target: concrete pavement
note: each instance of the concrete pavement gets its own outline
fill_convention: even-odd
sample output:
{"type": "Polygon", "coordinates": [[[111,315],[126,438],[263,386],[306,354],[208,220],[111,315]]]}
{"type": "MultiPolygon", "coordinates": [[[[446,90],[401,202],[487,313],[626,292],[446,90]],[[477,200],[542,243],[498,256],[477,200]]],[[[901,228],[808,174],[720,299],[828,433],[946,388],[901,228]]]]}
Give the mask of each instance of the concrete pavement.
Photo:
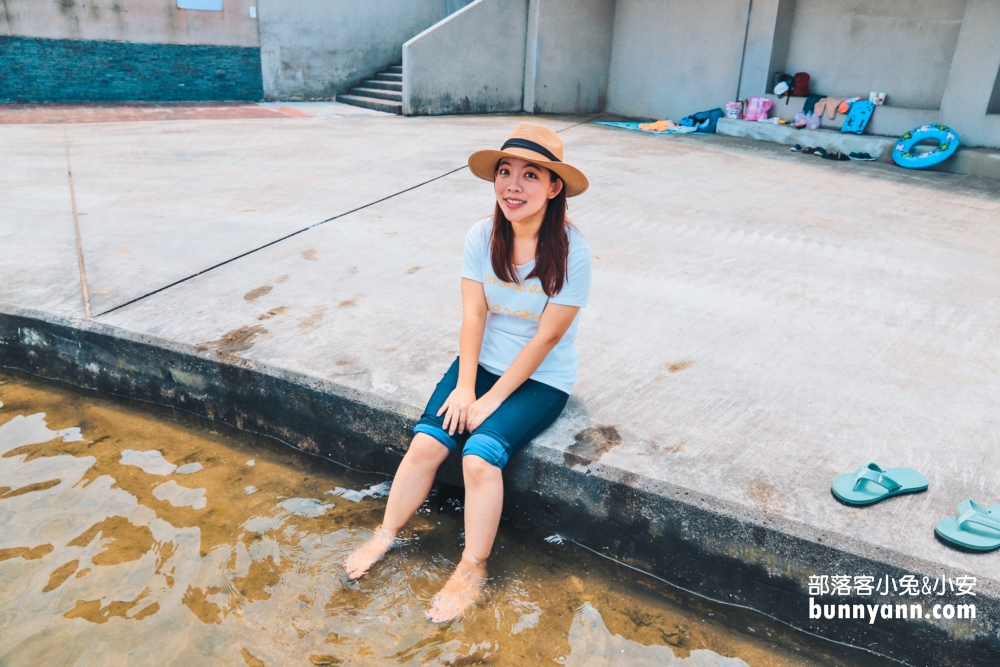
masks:
{"type": "MultiPolygon", "coordinates": [[[[539,118],[563,134],[567,158],[586,172],[593,186],[571,204],[570,215],[593,247],[593,293],[580,328],[581,375],[566,415],[535,444],[561,452],[579,443],[582,430],[601,425],[604,437],[583,446],[605,466],[691,491],[694,503],[921,574],[971,572],[985,591],[1000,592],[1000,556],[961,553],[934,539],[933,525],[968,497],[988,506],[1000,502],[1000,347],[1000,184],[947,174],[906,172],[882,164],[836,163],[725,137],[653,136],[594,125],[585,118],[539,118]],[[845,507],[830,496],[830,481],[868,461],[917,468],[931,480],[930,490],[863,509],[845,507]]],[[[68,145],[93,312],[103,324],[196,346],[207,356],[222,348],[252,360],[335,382],[415,416],[455,354],[461,312],[458,274],[465,229],[492,209],[491,188],[461,168],[471,150],[500,144],[518,119],[509,117],[400,118],[325,105],[299,105],[312,117],[106,124],[0,126],[6,168],[0,171],[0,303],[77,319],[83,314],[66,167],[68,145]],[[330,221],[189,279],[183,279],[323,220],[330,221]]]]}

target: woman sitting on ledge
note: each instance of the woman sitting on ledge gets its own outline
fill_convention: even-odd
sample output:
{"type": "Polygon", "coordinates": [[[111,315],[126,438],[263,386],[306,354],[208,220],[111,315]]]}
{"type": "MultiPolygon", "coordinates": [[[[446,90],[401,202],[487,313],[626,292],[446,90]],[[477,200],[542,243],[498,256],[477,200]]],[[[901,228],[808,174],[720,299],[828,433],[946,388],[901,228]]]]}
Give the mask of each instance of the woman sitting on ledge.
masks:
{"type": "Polygon", "coordinates": [[[468,160],[472,174],[495,183],[496,205],[494,214],[477,222],[467,234],[463,255],[462,280],[463,315],[459,357],[439,382],[414,430],[414,438],[394,478],[382,524],[373,537],[348,557],[344,566],[351,580],[363,576],[392,545],[397,534],[426,499],[440,465],[462,440],[465,490],[465,549],[457,568],[435,599],[427,617],[436,623],[456,619],[476,601],[486,577],[485,563],[497,533],[503,501],[502,469],[512,456],[555,421],[565,406],[577,374],[578,356],[574,343],[580,308],[586,305],[591,281],[590,248],[566,217],[566,198],[582,193],[589,185],[582,172],[563,162],[563,144],[557,133],[538,125],[520,123],[501,149],[476,151],[468,160]]]}

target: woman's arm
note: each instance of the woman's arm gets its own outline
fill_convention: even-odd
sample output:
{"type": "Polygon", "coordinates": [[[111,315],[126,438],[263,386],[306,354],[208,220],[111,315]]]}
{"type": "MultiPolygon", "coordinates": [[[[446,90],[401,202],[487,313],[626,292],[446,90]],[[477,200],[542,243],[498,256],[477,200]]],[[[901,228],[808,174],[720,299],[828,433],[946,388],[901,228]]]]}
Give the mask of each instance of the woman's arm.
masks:
{"type": "Polygon", "coordinates": [[[540,319],[537,332],[521,351],[506,371],[491,389],[468,408],[465,424],[470,431],[475,430],[491,414],[522,384],[536,371],[547,355],[558,343],[572,324],[580,308],[576,306],[568,306],[549,303],[545,308],[540,319]]]}
{"type": "Polygon", "coordinates": [[[468,409],[476,400],[475,390],[478,362],[483,339],[487,314],[487,303],[482,283],[468,278],[462,278],[463,317],[460,335],[459,374],[456,387],[439,410],[438,415],[445,414],[442,428],[452,435],[463,432],[466,428],[468,409]]]}

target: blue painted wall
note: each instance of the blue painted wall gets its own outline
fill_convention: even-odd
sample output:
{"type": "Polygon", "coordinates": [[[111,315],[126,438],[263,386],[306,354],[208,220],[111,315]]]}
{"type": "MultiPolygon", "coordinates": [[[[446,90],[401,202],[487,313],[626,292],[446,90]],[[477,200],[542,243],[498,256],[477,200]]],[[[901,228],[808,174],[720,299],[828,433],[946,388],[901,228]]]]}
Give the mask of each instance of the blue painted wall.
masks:
{"type": "Polygon", "coordinates": [[[258,101],[263,100],[260,48],[231,46],[156,44],[107,41],[47,39],[0,35],[0,102],[61,102],[258,101]]]}

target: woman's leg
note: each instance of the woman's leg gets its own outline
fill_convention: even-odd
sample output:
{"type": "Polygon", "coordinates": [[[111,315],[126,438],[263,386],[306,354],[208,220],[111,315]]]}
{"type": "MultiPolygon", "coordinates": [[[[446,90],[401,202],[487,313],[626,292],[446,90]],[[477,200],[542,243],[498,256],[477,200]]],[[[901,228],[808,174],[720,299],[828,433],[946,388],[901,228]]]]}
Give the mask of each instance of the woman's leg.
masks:
{"type": "Polygon", "coordinates": [[[485,562],[491,551],[498,527],[503,503],[503,484],[501,470],[513,455],[556,420],[567,402],[568,394],[529,379],[517,389],[470,437],[463,450],[466,497],[465,507],[466,545],[462,558],[454,573],[436,598],[427,617],[436,622],[444,622],[460,616],[475,602],[486,579],[485,562]]]}
{"type": "Polygon", "coordinates": [[[423,433],[417,433],[413,440],[393,479],[386,509],[382,523],[373,536],[350,555],[344,565],[349,578],[353,580],[362,577],[375,562],[379,560],[391,546],[396,535],[426,499],[433,483],[437,470],[450,453],[449,449],[432,437],[423,433]]]}
{"type": "Polygon", "coordinates": [[[432,607],[427,613],[427,618],[435,622],[446,622],[463,614],[477,599],[486,577],[486,560],[490,554],[499,524],[503,502],[503,482],[500,468],[476,455],[463,456],[465,490],[465,531],[466,545],[460,563],[444,587],[434,599],[432,607]]]}

